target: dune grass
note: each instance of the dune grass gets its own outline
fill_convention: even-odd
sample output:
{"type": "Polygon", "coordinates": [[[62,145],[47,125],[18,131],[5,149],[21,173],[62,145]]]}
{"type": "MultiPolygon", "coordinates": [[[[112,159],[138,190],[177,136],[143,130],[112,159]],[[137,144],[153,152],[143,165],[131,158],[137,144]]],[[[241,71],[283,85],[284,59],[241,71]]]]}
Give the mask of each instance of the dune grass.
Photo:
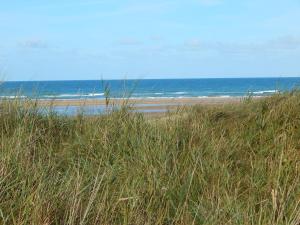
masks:
{"type": "Polygon", "coordinates": [[[125,108],[107,115],[96,117],[88,117],[81,115],[74,117],[59,116],[54,113],[43,115],[38,112],[38,107],[34,102],[14,101],[1,101],[0,106],[0,224],[174,224],[287,224],[296,225],[300,223],[300,93],[296,91],[288,94],[277,94],[272,97],[256,101],[248,99],[240,104],[210,107],[206,106],[196,106],[179,110],[160,118],[146,118],[141,114],[130,113],[125,108]]]}

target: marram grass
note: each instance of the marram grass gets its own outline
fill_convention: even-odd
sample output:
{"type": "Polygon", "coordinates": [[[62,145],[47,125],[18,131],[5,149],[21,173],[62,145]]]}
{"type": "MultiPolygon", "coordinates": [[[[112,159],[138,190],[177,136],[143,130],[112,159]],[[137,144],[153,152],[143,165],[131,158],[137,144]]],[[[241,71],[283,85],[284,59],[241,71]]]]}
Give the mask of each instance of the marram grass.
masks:
{"type": "Polygon", "coordinates": [[[130,113],[125,109],[104,116],[90,117],[79,115],[75,117],[64,117],[53,114],[40,115],[34,102],[14,101],[1,101],[0,109],[0,224],[7,224],[181,224],[272,224],[300,224],[300,93],[296,91],[256,101],[249,99],[239,104],[213,107],[199,106],[183,109],[160,118],[146,118],[142,115],[130,113]]]}

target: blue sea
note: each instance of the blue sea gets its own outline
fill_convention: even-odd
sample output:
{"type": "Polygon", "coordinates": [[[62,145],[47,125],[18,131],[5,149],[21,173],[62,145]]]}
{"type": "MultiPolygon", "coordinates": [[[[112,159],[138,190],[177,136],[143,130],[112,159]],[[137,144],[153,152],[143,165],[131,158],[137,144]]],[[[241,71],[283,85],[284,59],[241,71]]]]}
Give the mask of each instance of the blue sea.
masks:
{"type": "Polygon", "coordinates": [[[0,98],[17,98],[52,99],[100,99],[105,98],[104,94],[105,88],[110,91],[110,98],[121,98],[126,97],[147,99],[145,98],[166,98],[203,97],[217,97],[246,96],[250,95],[257,96],[262,96],[271,95],[277,92],[289,91],[300,86],[300,77],[293,77],[291,78],[221,78],[199,79],[158,79],[136,80],[107,80],[103,81],[99,80],[62,81],[29,81],[3,82],[0,86],[0,98]]]}
{"type": "MultiPolygon", "coordinates": [[[[131,98],[144,99],[167,98],[177,98],[194,97],[198,98],[211,97],[219,97],[226,98],[231,97],[258,96],[268,96],[280,92],[288,91],[298,88],[300,84],[300,77],[295,77],[291,78],[222,78],[200,79],[158,79],[136,80],[107,80],[103,81],[99,80],[63,81],[35,81],[3,82],[0,86],[0,99],[10,99],[19,98],[24,99],[28,98],[35,99],[54,100],[99,99],[103,99],[109,89],[109,98],[131,98]]],[[[51,109],[60,114],[67,115],[76,115],[78,112],[90,115],[104,114],[106,110],[104,106],[99,105],[97,106],[85,106],[84,108],[76,106],[56,106],[51,109]]],[[[167,109],[149,109],[147,110],[141,110],[141,112],[161,112],[167,109]]]]}

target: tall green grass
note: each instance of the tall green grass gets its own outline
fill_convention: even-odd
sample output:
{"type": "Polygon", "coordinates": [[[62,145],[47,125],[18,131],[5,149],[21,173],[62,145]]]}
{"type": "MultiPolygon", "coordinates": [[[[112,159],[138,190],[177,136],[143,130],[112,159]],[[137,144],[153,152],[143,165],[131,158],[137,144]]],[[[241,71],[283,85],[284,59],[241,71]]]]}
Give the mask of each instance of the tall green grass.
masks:
{"type": "Polygon", "coordinates": [[[1,101],[0,109],[0,224],[174,224],[292,224],[296,225],[300,223],[300,92],[291,92],[256,101],[249,99],[240,104],[220,106],[197,106],[179,110],[160,118],[145,118],[144,115],[131,113],[125,108],[107,115],[96,117],[88,117],[81,115],[74,117],[59,116],[54,113],[43,115],[39,113],[37,104],[33,102],[16,101],[1,101]]]}

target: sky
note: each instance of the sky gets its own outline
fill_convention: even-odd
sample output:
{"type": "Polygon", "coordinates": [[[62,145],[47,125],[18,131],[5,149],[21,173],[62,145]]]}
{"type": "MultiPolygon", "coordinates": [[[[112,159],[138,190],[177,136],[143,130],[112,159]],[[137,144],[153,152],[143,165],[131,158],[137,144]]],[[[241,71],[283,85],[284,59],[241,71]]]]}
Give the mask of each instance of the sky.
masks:
{"type": "Polygon", "coordinates": [[[2,0],[0,7],[0,79],[9,80],[75,80],[98,79],[132,79],[167,78],[237,77],[300,76],[300,0],[164,0],[53,0],[49,1],[41,0],[22,0],[6,1],[2,0]]]}

